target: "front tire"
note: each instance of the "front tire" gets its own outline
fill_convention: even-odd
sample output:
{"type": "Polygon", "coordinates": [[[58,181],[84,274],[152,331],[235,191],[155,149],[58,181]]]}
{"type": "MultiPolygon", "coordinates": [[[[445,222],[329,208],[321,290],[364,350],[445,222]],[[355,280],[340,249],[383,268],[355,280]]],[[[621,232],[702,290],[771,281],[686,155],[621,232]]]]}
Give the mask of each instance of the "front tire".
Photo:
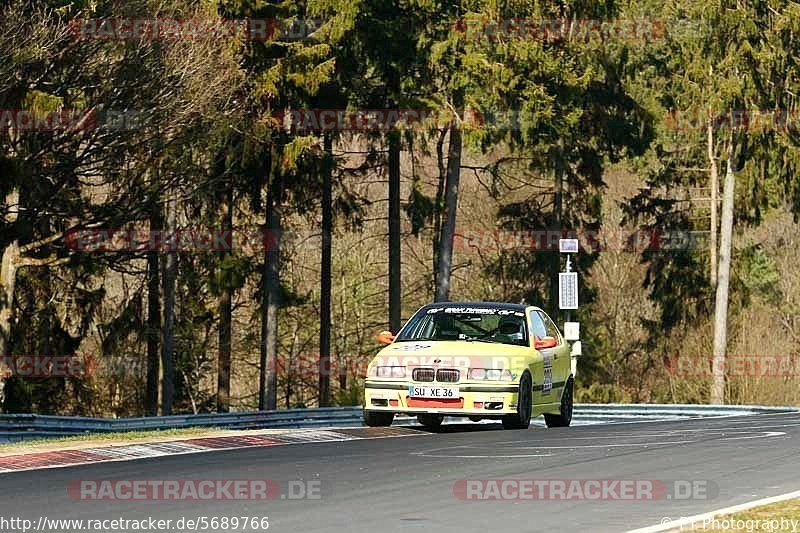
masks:
{"type": "Polygon", "coordinates": [[[421,414],[417,416],[418,422],[427,429],[437,429],[441,426],[444,419],[444,415],[426,414],[421,414]]]}
{"type": "Polygon", "coordinates": [[[572,377],[570,377],[562,394],[560,412],[558,415],[554,414],[545,414],[544,416],[546,424],[548,428],[561,427],[569,427],[571,423],[573,412],[573,395],[574,381],[572,377]]]}
{"type": "Polygon", "coordinates": [[[502,418],[502,422],[504,429],[529,429],[532,413],[532,383],[530,374],[524,373],[520,381],[517,405],[517,414],[506,415],[502,418]]]}
{"type": "Polygon", "coordinates": [[[391,426],[395,415],[395,413],[389,412],[364,410],[363,415],[364,424],[370,427],[386,427],[391,426]]]}

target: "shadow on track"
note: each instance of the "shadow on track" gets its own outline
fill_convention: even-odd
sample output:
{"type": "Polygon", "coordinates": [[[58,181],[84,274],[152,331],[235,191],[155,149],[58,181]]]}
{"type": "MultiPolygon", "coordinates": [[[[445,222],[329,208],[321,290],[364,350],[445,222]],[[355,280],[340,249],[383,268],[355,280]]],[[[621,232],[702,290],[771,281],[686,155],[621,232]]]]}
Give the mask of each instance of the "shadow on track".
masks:
{"type": "Polygon", "coordinates": [[[397,426],[419,431],[423,431],[429,433],[445,434],[478,432],[503,430],[502,424],[499,421],[495,423],[455,423],[449,424],[445,421],[439,428],[428,428],[418,425],[409,425],[397,426]]]}

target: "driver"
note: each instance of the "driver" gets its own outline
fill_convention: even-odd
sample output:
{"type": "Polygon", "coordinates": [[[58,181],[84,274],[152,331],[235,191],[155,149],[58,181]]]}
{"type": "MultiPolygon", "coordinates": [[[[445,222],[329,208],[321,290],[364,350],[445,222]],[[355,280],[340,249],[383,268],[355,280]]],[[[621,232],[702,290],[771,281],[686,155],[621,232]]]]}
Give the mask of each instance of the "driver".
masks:
{"type": "Polygon", "coordinates": [[[518,318],[507,317],[502,319],[498,327],[498,335],[502,336],[513,342],[518,343],[524,341],[524,333],[522,320],[518,318]]]}
{"type": "Polygon", "coordinates": [[[440,316],[435,318],[435,338],[438,340],[459,340],[462,332],[456,323],[453,317],[447,316],[440,316]]]}

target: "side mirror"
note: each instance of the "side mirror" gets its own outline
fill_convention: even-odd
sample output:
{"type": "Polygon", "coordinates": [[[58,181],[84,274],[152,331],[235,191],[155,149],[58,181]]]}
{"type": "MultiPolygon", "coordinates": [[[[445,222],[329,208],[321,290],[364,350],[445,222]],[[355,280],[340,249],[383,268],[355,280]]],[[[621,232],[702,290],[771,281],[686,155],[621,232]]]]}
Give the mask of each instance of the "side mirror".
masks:
{"type": "Polygon", "coordinates": [[[546,336],[544,337],[536,337],[534,347],[538,350],[552,348],[558,345],[558,340],[553,337],[546,336]]]}
{"type": "Polygon", "coordinates": [[[386,345],[392,344],[395,340],[395,336],[389,331],[383,331],[377,334],[376,339],[380,343],[386,345]]]}

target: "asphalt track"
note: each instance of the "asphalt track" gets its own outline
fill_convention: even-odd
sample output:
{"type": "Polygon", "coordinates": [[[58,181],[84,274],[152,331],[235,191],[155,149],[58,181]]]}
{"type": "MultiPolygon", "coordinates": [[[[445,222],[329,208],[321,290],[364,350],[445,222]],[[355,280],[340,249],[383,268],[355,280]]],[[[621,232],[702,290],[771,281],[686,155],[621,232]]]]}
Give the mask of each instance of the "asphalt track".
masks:
{"type": "Polygon", "coordinates": [[[666,517],[688,516],[800,489],[800,413],[773,414],[549,429],[534,427],[526,431],[505,431],[494,425],[449,426],[439,433],[405,437],[256,448],[4,474],[0,475],[0,517],[74,519],[217,517],[228,516],[269,517],[269,532],[341,531],[460,532],[471,531],[624,531],[660,523],[666,517]],[[68,482],[83,479],[272,479],[284,485],[292,480],[319,481],[320,498],[312,500],[228,501],[84,501],[68,496],[68,482]],[[605,479],[658,480],[669,486],[675,480],[704,483],[708,492],[685,499],[658,499],[614,501],[580,500],[479,501],[458,499],[453,488],[462,479],[490,479],[600,480],[605,479]]]}

